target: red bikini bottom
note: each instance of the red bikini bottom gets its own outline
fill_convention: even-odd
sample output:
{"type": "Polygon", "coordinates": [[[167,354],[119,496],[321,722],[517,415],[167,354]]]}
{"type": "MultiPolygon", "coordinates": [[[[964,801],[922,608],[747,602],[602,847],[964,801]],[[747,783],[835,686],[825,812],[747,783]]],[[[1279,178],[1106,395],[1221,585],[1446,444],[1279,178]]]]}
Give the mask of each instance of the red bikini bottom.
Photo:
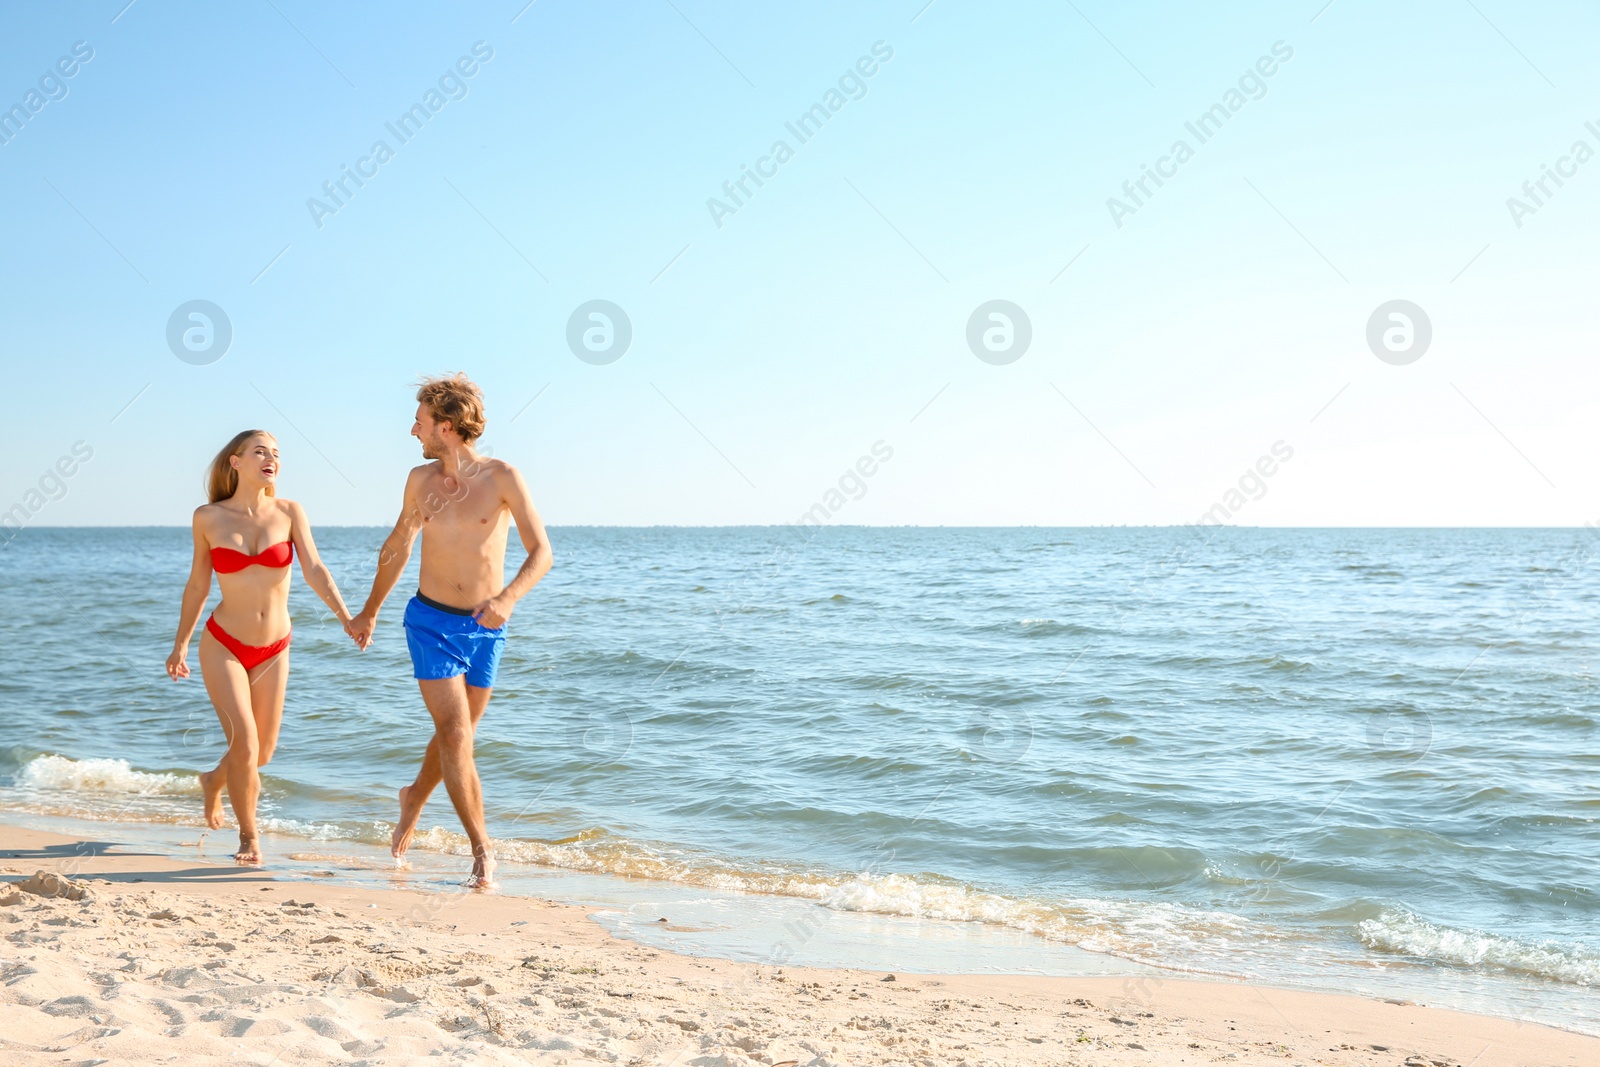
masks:
{"type": "Polygon", "coordinates": [[[251,646],[244,644],[225,631],[215,620],[214,615],[207,619],[206,629],[225,648],[235,656],[247,671],[275,656],[289,647],[293,630],[283,638],[267,646],[251,646]]]}

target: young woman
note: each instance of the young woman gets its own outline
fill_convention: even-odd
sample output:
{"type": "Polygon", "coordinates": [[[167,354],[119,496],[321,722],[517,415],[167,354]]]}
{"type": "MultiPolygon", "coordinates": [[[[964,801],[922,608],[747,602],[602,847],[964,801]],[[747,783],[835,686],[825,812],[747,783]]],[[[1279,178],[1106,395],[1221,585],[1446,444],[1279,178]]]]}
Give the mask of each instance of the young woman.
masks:
{"type": "Polygon", "coordinates": [[[297,549],[305,581],[345,624],[351,618],[330,574],[319,559],[303,507],[274,494],[280,465],[276,439],[264,430],[249,430],[236,435],[214,458],[206,481],[210,503],[197,508],[193,517],[193,561],[183,596],[179,627],[166,667],[173,680],[188,678],[187,651],[215,573],[222,598],[207,621],[199,642],[199,659],[206,688],[221,722],[229,746],[215,769],[200,774],[206,824],[214,830],[223,826],[222,793],[226,790],[239,826],[240,846],[234,858],[242,864],[260,864],[261,852],[256,819],[260,767],[270,760],[278,738],[289,666],[290,622],[288,603],[291,563],[297,549]]]}

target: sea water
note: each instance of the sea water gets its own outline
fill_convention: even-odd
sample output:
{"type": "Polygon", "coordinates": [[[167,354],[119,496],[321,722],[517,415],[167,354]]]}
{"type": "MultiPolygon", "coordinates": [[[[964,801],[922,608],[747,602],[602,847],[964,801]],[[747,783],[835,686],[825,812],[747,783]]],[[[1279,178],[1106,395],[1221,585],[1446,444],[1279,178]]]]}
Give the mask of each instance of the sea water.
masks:
{"type": "MultiPolygon", "coordinates": [[[[836,528],[553,528],[554,570],[516,609],[493,701],[477,735],[477,761],[508,890],[598,903],[613,930],[673,948],[761,961],[958,970],[1230,977],[1447,1004],[1600,1032],[1600,690],[1595,683],[1600,635],[1600,536],[1588,529],[902,529],[836,528]]],[[[25,529],[0,550],[0,819],[190,846],[200,825],[196,771],[215,765],[224,741],[199,676],[177,684],[164,675],[190,553],[187,529],[25,529]]],[[[441,787],[424,814],[412,872],[394,873],[386,854],[399,786],[410,781],[432,729],[412,679],[400,619],[415,578],[415,560],[361,653],[295,573],[291,670],[281,743],[262,780],[267,859],[287,871],[447,888],[465,867],[466,842],[441,787]]],[[[349,603],[364,600],[385,530],[327,527],[317,541],[349,603]]]]}

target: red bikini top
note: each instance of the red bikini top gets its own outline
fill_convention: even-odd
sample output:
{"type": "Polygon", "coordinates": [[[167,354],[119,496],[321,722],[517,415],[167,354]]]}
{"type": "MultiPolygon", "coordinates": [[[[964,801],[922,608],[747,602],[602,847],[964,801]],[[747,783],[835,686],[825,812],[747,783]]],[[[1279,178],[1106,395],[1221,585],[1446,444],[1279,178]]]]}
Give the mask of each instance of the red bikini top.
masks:
{"type": "Polygon", "coordinates": [[[240,571],[252,565],[259,565],[276,568],[288,567],[293,559],[293,548],[292,541],[286,540],[270,547],[255,555],[248,555],[234,549],[225,547],[215,547],[211,549],[211,554],[213,569],[219,573],[232,573],[240,571]]]}

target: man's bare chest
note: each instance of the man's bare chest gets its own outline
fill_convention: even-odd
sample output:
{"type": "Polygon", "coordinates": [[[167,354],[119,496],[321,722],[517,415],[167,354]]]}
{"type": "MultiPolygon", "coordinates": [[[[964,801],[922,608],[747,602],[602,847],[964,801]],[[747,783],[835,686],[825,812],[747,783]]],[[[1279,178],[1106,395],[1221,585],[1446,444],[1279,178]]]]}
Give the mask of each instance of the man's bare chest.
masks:
{"type": "Polygon", "coordinates": [[[426,479],[421,487],[419,504],[425,526],[437,529],[478,528],[495,525],[504,508],[489,479],[484,477],[460,479],[436,476],[426,479]]]}

